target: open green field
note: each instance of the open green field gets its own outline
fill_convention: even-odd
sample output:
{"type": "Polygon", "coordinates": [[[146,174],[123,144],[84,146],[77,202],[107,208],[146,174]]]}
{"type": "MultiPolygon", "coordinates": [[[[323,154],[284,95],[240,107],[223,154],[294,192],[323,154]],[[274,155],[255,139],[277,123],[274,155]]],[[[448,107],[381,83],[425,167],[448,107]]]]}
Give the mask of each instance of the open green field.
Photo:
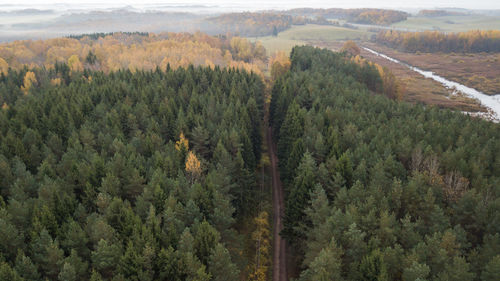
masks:
{"type": "Polygon", "coordinates": [[[469,15],[465,16],[449,16],[428,18],[424,17],[410,17],[405,21],[400,22],[390,25],[395,28],[400,28],[407,29],[411,31],[436,30],[455,32],[473,30],[479,29],[483,30],[500,29],[500,18],[481,15],[469,15]]]}
{"type": "Polygon", "coordinates": [[[251,38],[251,40],[260,40],[270,55],[279,50],[290,51],[293,46],[298,45],[303,45],[311,42],[312,41],[321,41],[328,42],[340,40],[357,39],[369,39],[373,33],[369,32],[365,29],[351,29],[342,27],[316,25],[308,24],[310,25],[295,26],[285,31],[279,33],[277,37],[270,36],[251,38]]]}

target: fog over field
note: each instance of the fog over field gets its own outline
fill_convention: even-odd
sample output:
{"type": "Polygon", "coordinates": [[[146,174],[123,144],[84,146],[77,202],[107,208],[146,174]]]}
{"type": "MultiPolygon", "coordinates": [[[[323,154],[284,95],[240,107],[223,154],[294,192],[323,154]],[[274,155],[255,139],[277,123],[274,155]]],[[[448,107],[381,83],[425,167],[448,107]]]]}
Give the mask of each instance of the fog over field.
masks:
{"type": "Polygon", "coordinates": [[[83,1],[58,1],[32,0],[17,2],[1,0],[0,5],[0,42],[24,39],[40,39],[86,33],[124,31],[159,32],[167,31],[174,32],[191,32],[200,31],[215,35],[235,31],[220,28],[205,19],[225,13],[238,12],[272,10],[284,10],[307,7],[314,8],[382,8],[401,10],[415,14],[422,9],[446,8],[454,11],[495,15],[500,14],[500,2],[492,1],[432,1],[428,0],[407,2],[383,0],[378,2],[360,0],[348,1],[299,1],[295,0],[289,1],[280,0],[276,1],[229,1],[223,0],[207,2],[198,0],[184,1],[119,1],[109,0],[104,2],[95,0],[83,1]]]}
{"type": "Polygon", "coordinates": [[[246,10],[281,9],[289,9],[302,7],[321,8],[328,8],[332,7],[345,8],[389,8],[406,9],[411,8],[415,9],[422,8],[451,8],[449,7],[472,9],[500,9],[500,2],[492,0],[469,1],[465,0],[444,0],[398,1],[388,0],[372,1],[362,0],[342,1],[336,0],[332,1],[320,0],[303,1],[301,0],[277,0],[267,1],[263,0],[249,1],[240,1],[223,0],[211,1],[208,5],[206,1],[199,0],[179,1],[142,1],[134,0],[122,1],[114,0],[100,1],[96,0],[80,1],[68,1],[34,0],[22,1],[22,4],[3,0],[0,3],[0,10],[26,7],[35,8],[46,8],[50,7],[54,9],[74,8],[78,9],[87,8],[115,8],[130,5],[140,9],[155,9],[197,10],[239,11],[246,10]]]}

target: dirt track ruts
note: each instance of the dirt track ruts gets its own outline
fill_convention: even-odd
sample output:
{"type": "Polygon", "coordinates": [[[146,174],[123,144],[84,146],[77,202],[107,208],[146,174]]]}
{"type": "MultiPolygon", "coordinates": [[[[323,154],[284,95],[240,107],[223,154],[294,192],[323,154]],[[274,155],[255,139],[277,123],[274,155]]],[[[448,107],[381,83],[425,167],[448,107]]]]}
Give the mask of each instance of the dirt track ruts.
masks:
{"type": "Polygon", "coordinates": [[[273,192],[273,221],[274,229],[273,238],[274,242],[273,265],[273,281],[287,281],[287,271],[286,248],[286,242],[280,235],[280,233],[283,228],[282,218],[284,214],[284,204],[283,189],[277,165],[276,147],[272,139],[272,128],[269,126],[267,133],[267,139],[271,163],[273,192]]]}

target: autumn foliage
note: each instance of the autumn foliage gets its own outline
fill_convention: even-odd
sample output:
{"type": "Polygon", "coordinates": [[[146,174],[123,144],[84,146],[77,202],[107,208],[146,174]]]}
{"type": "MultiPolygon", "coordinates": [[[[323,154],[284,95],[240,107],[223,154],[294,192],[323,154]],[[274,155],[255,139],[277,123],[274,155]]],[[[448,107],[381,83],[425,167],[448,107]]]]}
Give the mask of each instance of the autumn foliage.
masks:
{"type": "Polygon", "coordinates": [[[256,229],[252,234],[252,239],[255,244],[255,254],[254,261],[251,265],[251,272],[248,280],[255,281],[263,281],[267,280],[268,273],[271,261],[270,259],[271,255],[270,234],[270,228],[269,224],[268,213],[262,210],[254,220],[255,225],[256,229]]]}
{"type": "Polygon", "coordinates": [[[25,95],[26,94],[27,94],[32,86],[32,85],[37,83],[37,80],[34,72],[30,71],[27,71],[24,77],[23,84],[23,85],[21,88],[25,95]]]}
{"type": "Polygon", "coordinates": [[[68,60],[68,66],[70,67],[71,71],[75,72],[82,71],[83,69],[83,65],[80,61],[79,57],[76,55],[72,55],[68,60]]]}
{"type": "Polygon", "coordinates": [[[215,17],[209,19],[209,21],[223,28],[228,32],[234,32],[232,33],[248,36],[261,36],[270,35],[274,31],[279,32],[290,28],[293,22],[293,16],[276,13],[257,13],[246,12],[242,13],[233,13],[225,14],[215,17]]]}
{"type": "Polygon", "coordinates": [[[96,36],[88,35],[71,38],[59,38],[43,40],[26,40],[0,44],[0,72],[6,72],[9,66],[14,69],[22,69],[25,65],[30,68],[44,66],[49,69],[54,67],[54,63],[67,63],[73,73],[86,69],[101,70],[107,73],[121,69],[138,70],[153,70],[159,67],[164,70],[168,65],[174,69],[191,65],[232,67],[260,73],[265,66],[265,50],[261,45],[250,42],[242,38],[215,37],[200,33],[191,34],[185,33],[161,33],[157,34],[127,33],[113,33],[96,36]]]}
{"type": "Polygon", "coordinates": [[[199,177],[201,173],[201,164],[197,157],[196,156],[192,151],[190,151],[187,156],[185,166],[185,170],[190,174],[192,179],[195,179],[199,177]]]}
{"type": "Polygon", "coordinates": [[[415,52],[443,52],[447,53],[452,52],[478,53],[479,52],[500,52],[500,30],[476,30],[464,32],[452,33],[446,33],[435,31],[413,32],[406,32],[391,30],[379,32],[376,37],[377,42],[402,51],[414,53],[415,52]]]}
{"type": "Polygon", "coordinates": [[[269,60],[268,67],[270,70],[271,77],[274,81],[275,80],[280,76],[287,72],[289,69],[291,64],[289,56],[284,52],[281,51],[276,53],[272,56],[271,56],[269,60]]]}
{"type": "Polygon", "coordinates": [[[9,66],[7,62],[2,58],[0,56],[0,74],[3,73],[3,74],[7,74],[9,66]]]}
{"type": "Polygon", "coordinates": [[[177,140],[175,146],[176,150],[180,151],[183,150],[188,150],[189,148],[189,142],[185,137],[183,132],[181,132],[179,138],[178,142],[177,140]]]}
{"type": "Polygon", "coordinates": [[[316,16],[292,15],[287,10],[282,12],[252,12],[230,13],[210,18],[207,21],[216,25],[227,33],[237,34],[241,36],[257,37],[260,36],[276,35],[280,32],[290,28],[294,25],[316,24],[321,25],[334,25],[339,23],[337,22],[332,22],[320,15],[316,16]]]}
{"type": "Polygon", "coordinates": [[[341,49],[341,51],[344,51],[348,53],[352,56],[360,55],[361,51],[360,49],[354,41],[350,40],[346,41],[341,49]]]}

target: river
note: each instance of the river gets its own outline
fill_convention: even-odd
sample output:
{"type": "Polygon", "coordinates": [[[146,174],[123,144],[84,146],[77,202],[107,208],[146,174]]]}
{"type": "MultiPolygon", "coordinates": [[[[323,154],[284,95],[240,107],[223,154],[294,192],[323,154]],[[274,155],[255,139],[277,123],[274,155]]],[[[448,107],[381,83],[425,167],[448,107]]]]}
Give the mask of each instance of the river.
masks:
{"type": "Polygon", "coordinates": [[[484,106],[490,109],[491,113],[489,117],[494,120],[492,121],[499,122],[500,120],[500,95],[487,95],[475,89],[466,86],[456,82],[449,80],[437,75],[430,71],[426,71],[413,66],[390,57],[386,55],[365,47],[362,48],[367,51],[390,61],[396,63],[403,65],[420,74],[427,78],[430,78],[440,83],[447,88],[451,89],[455,92],[459,92],[465,95],[475,99],[479,101],[484,106]]]}

